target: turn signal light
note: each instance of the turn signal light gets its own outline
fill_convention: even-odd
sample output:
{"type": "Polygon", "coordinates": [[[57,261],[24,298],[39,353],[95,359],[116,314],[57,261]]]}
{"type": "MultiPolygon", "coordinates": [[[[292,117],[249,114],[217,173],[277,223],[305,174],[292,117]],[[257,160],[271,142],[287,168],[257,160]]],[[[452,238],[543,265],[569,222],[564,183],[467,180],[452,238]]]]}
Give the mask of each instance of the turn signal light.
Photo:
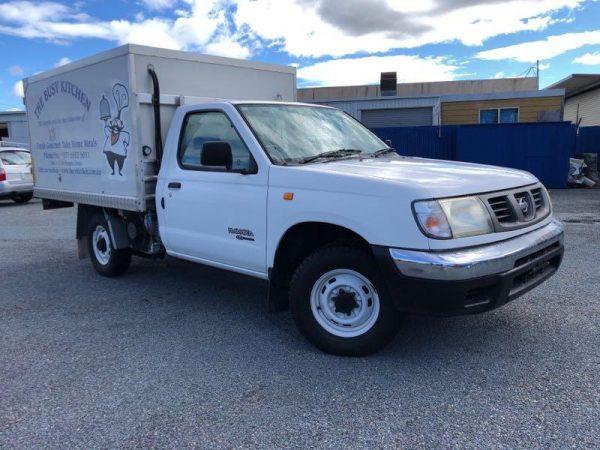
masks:
{"type": "Polygon", "coordinates": [[[283,198],[284,200],[289,201],[293,200],[294,196],[294,193],[291,192],[287,192],[283,194],[283,198]]]}

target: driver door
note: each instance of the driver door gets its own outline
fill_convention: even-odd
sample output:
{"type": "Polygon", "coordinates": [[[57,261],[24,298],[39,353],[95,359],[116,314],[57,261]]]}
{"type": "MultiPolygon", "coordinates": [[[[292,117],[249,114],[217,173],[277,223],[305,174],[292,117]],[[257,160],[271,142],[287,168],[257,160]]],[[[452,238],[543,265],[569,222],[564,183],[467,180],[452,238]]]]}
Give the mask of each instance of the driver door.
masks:
{"type": "Polygon", "coordinates": [[[161,231],[170,254],[192,260],[239,271],[262,277],[266,276],[266,219],[267,197],[267,168],[259,170],[252,155],[229,115],[223,110],[199,110],[190,112],[184,117],[177,152],[177,163],[173,164],[161,182],[164,205],[163,217],[164,221],[161,231]],[[227,142],[232,149],[233,165],[229,171],[222,167],[208,167],[201,164],[202,145],[207,142],[227,142]],[[244,174],[239,171],[243,169],[252,173],[244,174]]]}

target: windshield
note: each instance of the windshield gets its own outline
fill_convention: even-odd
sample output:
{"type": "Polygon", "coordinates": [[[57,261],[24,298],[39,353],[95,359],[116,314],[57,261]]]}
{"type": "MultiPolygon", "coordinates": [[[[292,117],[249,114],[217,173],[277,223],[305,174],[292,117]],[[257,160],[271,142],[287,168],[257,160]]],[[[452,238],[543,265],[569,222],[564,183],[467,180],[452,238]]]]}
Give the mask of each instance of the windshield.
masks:
{"type": "Polygon", "coordinates": [[[346,157],[350,154],[370,154],[386,148],[388,146],[358,122],[340,110],[327,108],[296,105],[251,104],[253,105],[239,105],[240,110],[255,132],[258,138],[272,160],[282,163],[308,161],[317,156],[327,152],[341,152],[328,156],[346,157]]]}
{"type": "Polygon", "coordinates": [[[31,160],[30,153],[26,151],[16,150],[4,150],[0,152],[0,159],[4,165],[23,165],[30,164],[31,160]]]}

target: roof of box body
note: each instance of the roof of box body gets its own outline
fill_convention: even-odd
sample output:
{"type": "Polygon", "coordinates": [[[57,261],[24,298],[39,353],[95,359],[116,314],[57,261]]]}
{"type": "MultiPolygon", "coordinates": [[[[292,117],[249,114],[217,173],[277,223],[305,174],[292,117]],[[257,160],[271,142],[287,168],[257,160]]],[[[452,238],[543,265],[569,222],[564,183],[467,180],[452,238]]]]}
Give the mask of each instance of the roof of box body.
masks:
{"type": "Polygon", "coordinates": [[[567,98],[586,92],[593,89],[600,88],[600,74],[573,74],[555,83],[548,87],[549,89],[556,88],[565,88],[567,98]]]}
{"type": "Polygon", "coordinates": [[[201,54],[190,52],[158,48],[133,44],[127,44],[122,46],[90,56],[32,76],[25,79],[27,83],[38,81],[69,71],[87,66],[123,55],[130,54],[149,56],[199,62],[203,63],[230,66],[244,67],[259,70],[264,70],[295,74],[297,68],[280,65],[216,56],[201,54]]]}

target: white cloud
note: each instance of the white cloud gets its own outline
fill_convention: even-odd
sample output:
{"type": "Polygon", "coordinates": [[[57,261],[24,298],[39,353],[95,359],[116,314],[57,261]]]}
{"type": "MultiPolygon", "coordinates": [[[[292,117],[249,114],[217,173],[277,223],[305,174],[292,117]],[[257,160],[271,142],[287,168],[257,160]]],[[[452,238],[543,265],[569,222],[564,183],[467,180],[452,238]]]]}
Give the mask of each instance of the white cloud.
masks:
{"type": "Polygon", "coordinates": [[[206,45],[205,51],[209,54],[221,56],[225,56],[235,58],[239,58],[244,59],[250,57],[250,50],[233,39],[225,37],[206,45]]]}
{"type": "Polygon", "coordinates": [[[150,9],[157,10],[169,8],[175,5],[175,0],[141,0],[141,3],[150,9]]]}
{"type": "Polygon", "coordinates": [[[432,81],[449,80],[456,79],[459,75],[457,71],[459,67],[448,62],[445,58],[437,57],[423,58],[411,55],[396,55],[394,56],[372,56],[356,58],[337,59],[302,67],[297,72],[298,78],[305,81],[305,85],[357,85],[379,83],[380,72],[397,71],[398,82],[432,81]]]}
{"type": "Polygon", "coordinates": [[[182,49],[182,44],[171,34],[171,24],[165,20],[157,19],[147,19],[140,23],[134,23],[124,20],[115,20],[110,22],[107,26],[116,41],[120,44],[130,43],[135,44],[140,44],[171,49],[182,49]]]}
{"type": "Polygon", "coordinates": [[[17,97],[22,98],[24,97],[24,90],[22,81],[17,81],[13,86],[13,95],[17,97]]]}
{"type": "Polygon", "coordinates": [[[564,8],[576,9],[584,0],[547,0],[543,1],[509,0],[504,2],[457,0],[441,2],[428,1],[421,3],[396,0],[345,0],[343,9],[333,0],[237,0],[238,6],[234,18],[237,28],[247,27],[255,36],[280,46],[291,55],[312,57],[331,56],[337,57],[360,52],[376,53],[398,48],[413,48],[428,44],[456,41],[472,46],[482,45],[485,40],[495,36],[523,31],[539,31],[556,21],[554,15],[564,8]],[[405,9],[414,3],[413,8],[405,9]]]}
{"type": "Polygon", "coordinates": [[[54,66],[55,67],[59,67],[70,63],[71,62],[72,62],[70,58],[66,57],[62,57],[54,66]]]}
{"type": "Polygon", "coordinates": [[[82,3],[75,3],[73,7],[53,1],[10,0],[0,5],[0,33],[29,38],[37,38],[62,43],[82,38],[98,38],[118,43],[133,42],[169,48],[203,51],[208,48],[220,53],[230,52],[229,56],[248,56],[253,49],[263,45],[282,49],[291,55],[312,57],[353,55],[360,52],[380,53],[399,48],[414,48],[427,44],[457,41],[470,46],[482,45],[485,40],[495,36],[526,31],[538,31],[563,18],[563,13],[579,7],[585,0],[546,0],[542,1],[520,0],[425,0],[417,2],[408,2],[404,0],[344,0],[342,8],[339,0],[140,0],[154,16],[150,17],[138,13],[133,20],[102,21],[81,12],[82,3]],[[166,9],[176,7],[174,19],[158,14],[166,9]]]}
{"type": "Polygon", "coordinates": [[[540,63],[539,66],[539,70],[541,71],[548,70],[550,68],[550,64],[548,63],[540,63]]]}
{"type": "Polygon", "coordinates": [[[123,20],[101,21],[84,14],[75,12],[60,3],[50,2],[35,3],[30,1],[11,1],[0,5],[0,33],[32,39],[39,38],[61,43],[82,38],[96,38],[113,41],[119,44],[136,43],[164,48],[188,50],[204,50],[209,43],[214,43],[215,51],[231,50],[236,56],[249,55],[249,50],[244,51],[240,42],[235,45],[229,40],[234,40],[234,35],[229,29],[223,8],[223,2],[229,0],[185,0],[188,9],[178,11],[177,18],[171,19],[156,17],[146,18],[142,15],[136,15],[136,21],[123,20]]]}
{"type": "Polygon", "coordinates": [[[36,3],[29,1],[10,1],[0,5],[0,15],[6,22],[10,22],[18,24],[31,23],[55,19],[74,18],[73,14],[71,14],[69,8],[61,3],[53,2],[43,2],[36,3]]]}
{"type": "Polygon", "coordinates": [[[542,40],[534,41],[483,51],[476,54],[476,57],[487,60],[513,60],[521,62],[534,62],[537,60],[545,60],[553,58],[571,50],[577,49],[589,45],[600,44],[600,31],[589,31],[585,32],[573,33],[550,36],[542,40]]]}
{"type": "Polygon", "coordinates": [[[8,70],[10,75],[14,77],[22,76],[24,73],[24,71],[22,67],[18,65],[13,65],[8,68],[8,70]]]}
{"type": "Polygon", "coordinates": [[[600,65],[600,52],[590,53],[589,52],[577,57],[573,60],[574,65],[575,64],[592,65],[600,65]]]}

